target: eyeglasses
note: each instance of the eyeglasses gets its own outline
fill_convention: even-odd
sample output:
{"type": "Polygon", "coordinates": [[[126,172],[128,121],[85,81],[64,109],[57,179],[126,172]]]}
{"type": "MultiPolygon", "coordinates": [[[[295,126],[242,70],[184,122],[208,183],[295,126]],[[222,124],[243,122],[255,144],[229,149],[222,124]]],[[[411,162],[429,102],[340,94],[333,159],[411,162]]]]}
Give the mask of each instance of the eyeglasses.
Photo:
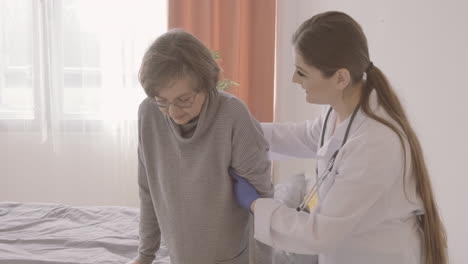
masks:
{"type": "Polygon", "coordinates": [[[164,100],[157,98],[153,98],[153,101],[158,107],[163,108],[170,108],[168,107],[172,104],[177,107],[180,108],[188,108],[192,107],[195,101],[195,97],[196,97],[198,93],[194,93],[194,95],[188,98],[177,98],[172,102],[167,101],[169,100],[164,100]]]}

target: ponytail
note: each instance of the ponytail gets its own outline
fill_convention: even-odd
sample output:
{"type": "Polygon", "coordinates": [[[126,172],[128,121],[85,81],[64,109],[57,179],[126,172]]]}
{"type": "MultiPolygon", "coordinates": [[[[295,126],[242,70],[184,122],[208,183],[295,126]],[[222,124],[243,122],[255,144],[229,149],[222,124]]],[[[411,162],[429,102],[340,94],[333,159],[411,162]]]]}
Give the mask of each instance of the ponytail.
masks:
{"type": "MultiPolygon", "coordinates": [[[[407,154],[404,142],[404,138],[408,141],[410,149],[411,160],[417,184],[417,191],[423,202],[425,213],[417,218],[423,234],[423,247],[424,263],[429,264],[448,264],[447,245],[447,239],[446,232],[440,217],[436,203],[434,199],[430,178],[425,162],[421,145],[414,131],[409,122],[405,112],[397,96],[383,73],[371,63],[367,71],[367,79],[362,92],[361,101],[362,110],[370,117],[392,129],[398,136],[404,151],[405,158],[407,154]],[[370,110],[369,103],[369,98],[372,88],[376,90],[378,97],[378,102],[399,126],[399,128],[375,114],[370,110]]],[[[404,173],[406,178],[406,157],[405,160],[405,171],[404,173]]]]}

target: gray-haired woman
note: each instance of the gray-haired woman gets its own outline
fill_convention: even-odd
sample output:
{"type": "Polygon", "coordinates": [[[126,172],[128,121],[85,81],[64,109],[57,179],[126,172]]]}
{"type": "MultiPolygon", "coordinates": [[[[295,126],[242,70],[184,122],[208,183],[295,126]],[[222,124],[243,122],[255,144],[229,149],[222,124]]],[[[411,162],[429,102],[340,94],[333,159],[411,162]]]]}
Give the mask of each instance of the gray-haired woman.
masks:
{"type": "Polygon", "coordinates": [[[211,263],[249,263],[249,212],[238,205],[233,190],[233,183],[227,171],[227,167],[232,167],[242,176],[249,180],[263,197],[270,197],[273,193],[270,175],[270,163],[267,158],[268,144],[264,138],[259,124],[240,100],[227,93],[218,91],[216,87],[220,71],[208,48],[192,35],[181,30],[171,30],[161,36],[150,46],[143,59],[140,71],[140,81],[148,97],[141,103],[139,111],[139,168],[138,179],[140,198],[140,243],[137,259],[132,262],[144,264],[152,262],[159,247],[162,235],[169,251],[172,263],[206,264],[211,263]]]}

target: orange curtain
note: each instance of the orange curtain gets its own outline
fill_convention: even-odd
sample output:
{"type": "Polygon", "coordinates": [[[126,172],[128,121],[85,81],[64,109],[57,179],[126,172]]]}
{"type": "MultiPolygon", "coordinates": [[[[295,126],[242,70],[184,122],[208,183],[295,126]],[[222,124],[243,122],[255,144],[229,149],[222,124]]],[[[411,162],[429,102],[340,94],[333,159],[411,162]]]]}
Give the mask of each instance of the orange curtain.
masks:
{"type": "Polygon", "coordinates": [[[181,28],[193,34],[207,45],[211,50],[219,51],[222,58],[219,62],[223,70],[224,78],[237,82],[240,86],[235,86],[227,91],[242,99],[248,106],[253,115],[261,122],[271,122],[273,118],[274,82],[275,22],[276,0],[168,0],[169,12],[169,28],[181,28]]]}

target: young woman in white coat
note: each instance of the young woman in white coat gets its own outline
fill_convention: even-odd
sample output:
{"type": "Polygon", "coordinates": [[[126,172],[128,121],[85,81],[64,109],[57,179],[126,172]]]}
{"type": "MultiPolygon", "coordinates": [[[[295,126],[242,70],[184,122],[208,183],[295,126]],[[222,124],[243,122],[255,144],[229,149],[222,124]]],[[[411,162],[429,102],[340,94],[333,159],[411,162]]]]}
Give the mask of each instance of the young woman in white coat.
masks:
{"type": "Polygon", "coordinates": [[[359,24],[349,16],[340,12],[327,12],[317,15],[306,21],[298,28],[293,37],[295,72],[291,80],[304,88],[307,103],[325,105],[323,113],[317,120],[294,124],[267,123],[262,125],[265,136],[270,144],[270,152],[292,157],[317,159],[317,183],[297,208],[289,208],[277,200],[258,197],[252,185],[233,170],[229,170],[235,181],[235,192],[239,203],[254,212],[255,222],[255,238],[264,243],[286,251],[302,254],[319,254],[319,264],[365,264],[369,263],[390,264],[422,263],[433,264],[448,264],[446,234],[438,212],[421,146],[400,102],[383,73],[370,60],[366,38],[359,24]]]}

